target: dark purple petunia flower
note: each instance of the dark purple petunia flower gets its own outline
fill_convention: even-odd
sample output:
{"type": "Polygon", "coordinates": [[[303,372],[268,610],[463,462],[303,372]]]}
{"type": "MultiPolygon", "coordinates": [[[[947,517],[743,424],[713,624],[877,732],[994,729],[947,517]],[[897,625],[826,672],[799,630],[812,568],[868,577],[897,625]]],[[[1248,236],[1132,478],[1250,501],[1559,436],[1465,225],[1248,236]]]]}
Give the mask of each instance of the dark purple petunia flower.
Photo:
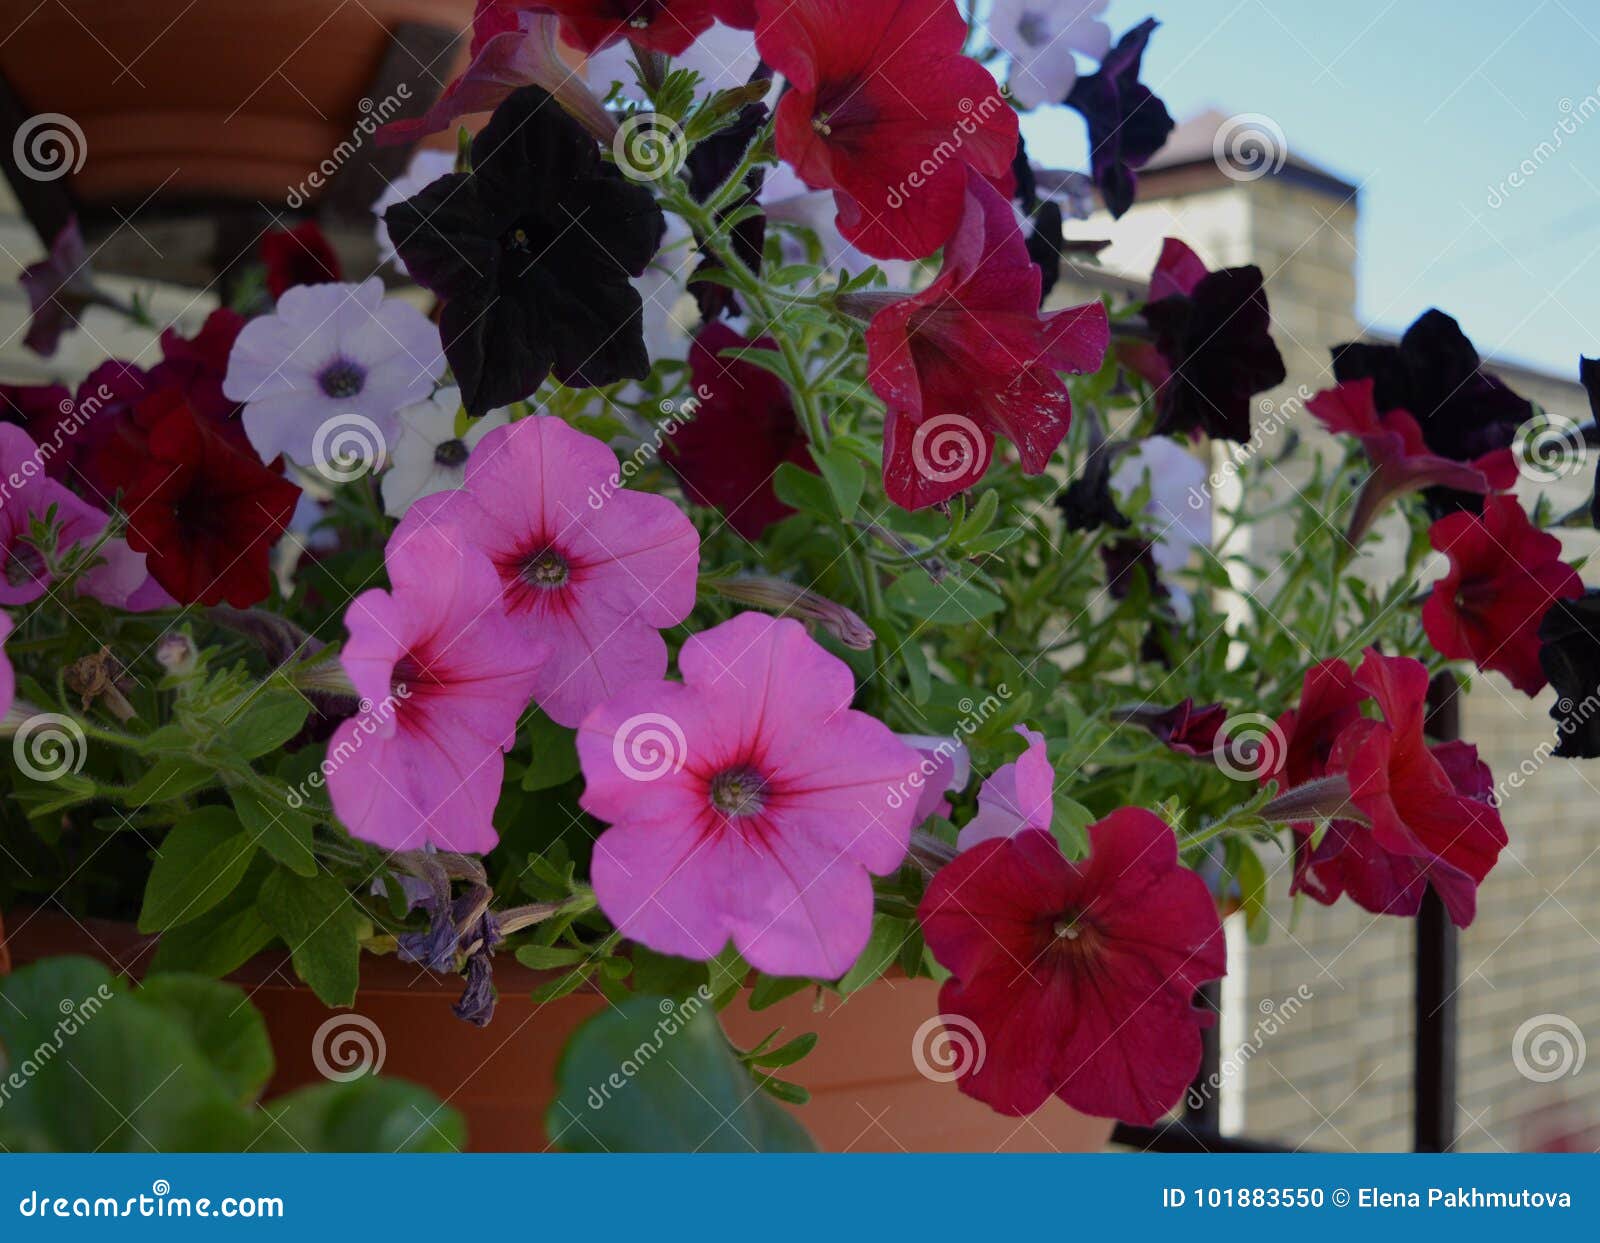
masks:
{"type": "Polygon", "coordinates": [[[1114,714],[1118,720],[1143,726],[1173,751],[1192,756],[1211,756],[1216,749],[1218,733],[1227,719],[1227,708],[1220,702],[1197,707],[1190,696],[1172,707],[1164,710],[1148,707],[1127,710],[1114,714]]]}
{"type": "MultiPolygon", "coordinates": [[[[1408,328],[1398,345],[1349,343],[1333,347],[1334,374],[1340,382],[1370,378],[1374,383],[1374,400],[1380,415],[1398,409],[1407,411],[1419,422],[1426,445],[1439,455],[1457,461],[1472,461],[1496,449],[1511,447],[1518,428],[1535,414],[1532,405],[1497,378],[1482,371],[1478,353],[1453,317],[1431,308],[1408,328]]],[[[1483,497],[1446,488],[1432,488],[1424,494],[1430,511],[1436,517],[1459,510],[1481,511],[1483,497]]]]}
{"type": "Polygon", "coordinates": [[[649,189],[628,182],[601,158],[596,140],[543,90],[529,85],[507,97],[472,144],[472,173],[447,174],[384,215],[392,238],[411,275],[444,301],[440,322],[443,345],[469,414],[476,416],[530,396],[552,372],[564,384],[588,388],[647,376],[650,364],[643,341],[641,299],[628,278],[642,274],[658,248],[666,225],[649,189]]]}
{"type": "MultiPolygon", "coordinates": [[[[1592,418],[1596,424],[1600,424],[1600,359],[1580,357],[1580,381],[1587,392],[1592,418]]],[[[1595,490],[1590,503],[1590,512],[1591,522],[1600,529],[1600,463],[1597,463],[1595,490]]]]}
{"type": "Polygon", "coordinates": [[[91,277],[85,245],[76,217],[71,217],[56,236],[46,257],[24,268],[18,278],[28,296],[32,317],[23,343],[27,348],[44,357],[52,356],[58,348],[60,338],[66,330],[77,325],[80,313],[99,298],[91,277]]]}
{"type": "Polygon", "coordinates": [[[1080,112],[1087,122],[1093,179],[1113,217],[1120,217],[1133,205],[1137,185],[1136,171],[1163,146],[1175,123],[1162,101],[1138,81],[1142,58],[1149,39],[1159,23],[1152,17],[1127,33],[1108,54],[1095,74],[1079,78],[1064,103],[1080,112]]]}
{"type": "Polygon", "coordinates": [[[1600,590],[1591,589],[1575,599],[1553,601],[1544,616],[1538,631],[1540,665],[1558,696],[1549,713],[1556,722],[1559,741],[1553,754],[1563,757],[1600,758],[1600,708],[1595,697],[1600,694],[1600,590]]]}
{"type": "Polygon", "coordinates": [[[1158,415],[1155,432],[1170,435],[1205,435],[1246,444],[1251,436],[1251,397],[1286,380],[1284,361],[1270,334],[1270,313],[1260,269],[1254,265],[1210,271],[1184,243],[1168,237],[1152,277],[1150,299],[1143,312],[1155,335],[1154,345],[1140,345],[1124,351],[1124,360],[1157,388],[1158,415]]]}

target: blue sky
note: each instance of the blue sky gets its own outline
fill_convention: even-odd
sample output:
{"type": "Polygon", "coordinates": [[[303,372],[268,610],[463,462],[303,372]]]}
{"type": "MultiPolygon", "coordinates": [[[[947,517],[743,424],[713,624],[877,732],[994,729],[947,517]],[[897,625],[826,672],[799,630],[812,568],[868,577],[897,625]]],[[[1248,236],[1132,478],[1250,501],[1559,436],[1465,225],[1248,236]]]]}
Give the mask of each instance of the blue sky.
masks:
{"type": "MultiPolygon", "coordinates": [[[[1584,0],[1113,0],[1108,17],[1117,35],[1151,14],[1162,21],[1146,57],[1144,78],[1180,120],[1206,107],[1266,114],[1279,124],[1292,151],[1362,186],[1357,315],[1374,326],[1397,331],[1432,304],[1455,314],[1484,356],[1533,363],[1576,375],[1577,355],[1600,353],[1600,5],[1584,0]],[[1525,160],[1535,167],[1518,189],[1506,182],[1525,160]]],[[[1030,146],[1039,162],[1085,167],[1082,126],[1074,113],[1050,108],[1025,124],[1030,146]]]]}

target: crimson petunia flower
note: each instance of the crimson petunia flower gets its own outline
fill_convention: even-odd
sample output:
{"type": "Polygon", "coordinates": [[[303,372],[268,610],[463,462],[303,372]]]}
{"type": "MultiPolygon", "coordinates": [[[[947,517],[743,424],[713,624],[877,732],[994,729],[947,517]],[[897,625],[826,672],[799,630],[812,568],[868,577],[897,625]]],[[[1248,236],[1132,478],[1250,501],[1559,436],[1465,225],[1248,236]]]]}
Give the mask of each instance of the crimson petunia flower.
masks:
{"type": "Polygon", "coordinates": [[[270,551],[292,515],[301,490],[239,448],[205,416],[198,415],[179,390],[170,387],[151,396],[140,406],[136,420],[145,433],[143,460],[128,484],[123,503],[128,516],[127,540],[133,551],[147,553],[150,575],[180,603],[229,604],[243,608],[256,604],[270,593],[270,551]]]}
{"type": "Polygon", "coordinates": [[[984,475],[993,453],[995,434],[1003,434],[1017,447],[1025,474],[1040,475],[1071,424],[1071,400],[1059,372],[1092,372],[1100,367],[1110,340],[1105,306],[1095,302],[1042,315],[1038,311],[1041,271],[1030,259],[1011,204],[979,175],[969,171],[964,214],[945,247],[940,274],[925,290],[902,298],[879,294],[855,295],[857,308],[876,310],[867,329],[869,382],[886,405],[884,479],[889,498],[910,511],[934,504],[974,485],[984,475]]]}
{"type": "Polygon", "coordinates": [[[1450,659],[1471,659],[1480,670],[1501,672],[1518,689],[1533,696],[1547,683],[1540,661],[1539,625],[1554,601],[1575,599],[1584,593],[1578,572],[1561,560],[1561,540],[1536,528],[1513,495],[1487,496],[1481,516],[1460,510],[1437,520],[1428,532],[1432,546],[1449,557],[1450,569],[1436,584],[1422,611],[1423,627],[1437,651],[1450,659]]]}
{"type": "Polygon", "coordinates": [[[475,416],[528,397],[552,373],[564,384],[589,387],[645,377],[651,365],[643,343],[641,298],[628,278],[642,274],[655,254],[666,226],[650,190],[624,180],[614,167],[603,163],[595,140],[541,88],[524,86],[502,103],[472,145],[472,173],[446,175],[385,213],[392,240],[413,278],[444,299],[439,331],[466,409],[475,416]]]}
{"type": "Polygon", "coordinates": [[[1358,437],[1373,468],[1359,495],[1348,528],[1349,541],[1357,544],[1389,501],[1404,493],[1442,486],[1480,495],[1511,488],[1517,480],[1517,465],[1511,449],[1494,449],[1472,462],[1459,462],[1430,451],[1417,423],[1408,412],[1397,408],[1380,415],[1373,398],[1373,380],[1356,380],[1319,393],[1307,402],[1308,409],[1330,432],[1358,437]]]}
{"type": "Polygon", "coordinates": [[[315,221],[307,219],[287,229],[272,229],[264,235],[260,244],[260,255],[266,270],[266,284],[271,297],[276,301],[287,289],[299,285],[342,281],[342,268],[336,251],[315,221]]]}
{"type": "Polygon", "coordinates": [[[769,371],[746,361],[719,357],[722,350],[772,346],[768,337],[752,342],[719,321],[703,326],[689,352],[690,379],[694,394],[691,418],[664,443],[663,457],[694,502],[720,511],[734,530],[747,539],[756,540],[768,526],[794,512],[776,497],[773,481],[778,465],[787,461],[809,471],[815,469],[784,383],[769,371]]]}
{"type": "Polygon", "coordinates": [[[1215,904],[1202,878],[1180,865],[1174,831],[1149,811],[1124,807],[1089,827],[1090,854],[1079,863],[1065,859],[1050,834],[1035,828],[973,846],[935,874],[917,912],[929,949],[953,975],[940,990],[939,1007],[948,1024],[975,1025],[984,1055],[959,1081],[960,1090],[1007,1115],[1028,1114],[1054,1095],[1081,1112],[1147,1125],[1156,1122],[1179,1100],[1201,1064],[1201,1032],[1213,1016],[1193,1005],[1196,988],[1226,971],[1224,939],[1215,904]]]}
{"type": "Polygon", "coordinates": [[[1508,838],[1490,799],[1492,780],[1473,747],[1462,742],[1427,745],[1423,732],[1429,678],[1421,662],[1368,651],[1358,673],[1337,659],[1321,662],[1306,673],[1299,709],[1286,713],[1277,723],[1285,741],[1278,764],[1262,778],[1288,787],[1286,798],[1317,789],[1323,779],[1344,779],[1331,798],[1338,806],[1303,809],[1328,811],[1332,817],[1319,842],[1310,819],[1291,823],[1298,837],[1293,893],[1303,892],[1327,906],[1346,893],[1364,910],[1393,915],[1415,915],[1430,883],[1459,927],[1474,918],[1477,886],[1492,868],[1508,838]],[[1375,700],[1383,719],[1364,717],[1361,706],[1375,700]]]}
{"type": "MultiPolygon", "coordinates": [[[[1380,413],[1402,408],[1416,418],[1427,446],[1442,456],[1461,462],[1475,461],[1490,451],[1510,447],[1520,426],[1534,415],[1533,406],[1497,378],[1483,371],[1478,353],[1453,317],[1431,308],[1408,328],[1398,345],[1344,344],[1333,347],[1333,374],[1341,382],[1368,378],[1374,381],[1374,401],[1380,413]]],[[[1450,486],[1429,489],[1426,500],[1436,516],[1464,507],[1476,512],[1480,504],[1475,494],[1450,486]]]]}
{"type": "Polygon", "coordinates": [[[1019,124],[988,69],[962,53],[968,26],[953,0],[875,0],[867,4],[825,0],[757,0],[756,44],[764,60],[790,82],[776,112],[776,150],[809,187],[834,191],[839,232],[860,251],[878,258],[919,259],[934,253],[953,233],[964,214],[968,170],[1009,183],[1019,124]]]}
{"type": "MultiPolygon", "coordinates": [[[[1088,131],[1093,179],[1113,217],[1120,217],[1133,205],[1137,184],[1136,171],[1164,145],[1175,124],[1163,102],[1138,81],[1144,52],[1150,37],[1159,24],[1153,17],[1127,33],[1108,53],[1095,74],[1079,78],[1064,102],[1084,116],[1088,131]]],[[[1072,53],[1063,47],[1060,54],[1068,58],[1072,53]]]]}
{"type": "Polygon", "coordinates": [[[1285,381],[1284,362],[1270,334],[1270,312],[1260,269],[1254,265],[1210,271],[1186,244],[1168,237],[1154,271],[1144,315],[1156,334],[1154,344],[1124,350],[1124,360],[1157,388],[1157,433],[1199,435],[1245,443],[1250,440],[1251,397],[1285,381]]]}

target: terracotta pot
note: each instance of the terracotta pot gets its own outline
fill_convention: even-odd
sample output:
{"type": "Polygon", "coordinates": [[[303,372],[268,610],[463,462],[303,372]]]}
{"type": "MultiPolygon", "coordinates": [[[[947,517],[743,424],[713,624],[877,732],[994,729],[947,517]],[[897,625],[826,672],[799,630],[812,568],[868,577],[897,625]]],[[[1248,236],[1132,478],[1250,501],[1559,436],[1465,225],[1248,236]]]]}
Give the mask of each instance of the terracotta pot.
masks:
{"type": "MultiPolygon", "coordinates": [[[[464,63],[475,0],[370,0],[334,5],[325,0],[53,0],[0,0],[0,25],[9,33],[0,48],[0,69],[28,114],[63,113],[82,131],[85,163],[67,182],[81,203],[142,204],[149,196],[206,201],[221,198],[281,205],[340,144],[352,140],[368,112],[388,116],[387,104],[408,113],[428,102],[464,63]],[[407,24],[434,29],[410,32],[415,44],[402,49],[394,35],[407,24]],[[395,94],[402,82],[413,103],[395,94]]],[[[363,134],[356,144],[364,153],[373,140],[363,134]]]]}
{"type": "MultiPolygon", "coordinates": [[[[795,1112],[823,1150],[835,1151],[1097,1151],[1108,1142],[1113,1122],[1081,1115],[1055,1100],[1027,1119],[1007,1118],[960,1094],[954,1084],[931,1081],[919,1072],[911,1052],[919,1029],[937,1010],[935,983],[888,977],[843,1001],[830,997],[820,1012],[813,1010],[809,991],[756,1013],[740,998],[721,1017],[731,1040],[748,1048],[780,1025],[788,1038],[810,1030],[821,1035],[815,1051],[782,1075],[810,1089],[813,1100],[795,1112]]],[[[542,1119],[553,1097],[556,1060],[573,1029],[606,1004],[596,993],[581,993],[538,1007],[529,992],[549,975],[528,970],[507,959],[494,967],[500,1000],[493,1024],[481,1030],[457,1020],[449,1009],[461,986],[390,958],[366,957],[355,1012],[374,1022],[385,1040],[384,1073],[426,1085],[466,1117],[470,1147],[479,1151],[540,1151],[548,1146],[542,1119]]],[[[313,1055],[319,1028],[335,1015],[295,980],[282,953],[263,954],[233,975],[265,1017],[278,1065],[268,1095],[319,1082],[313,1055]]],[[[87,954],[132,976],[142,975],[153,942],[122,923],[73,920],[49,911],[12,915],[9,945],[18,966],[53,954],[87,954]]]]}

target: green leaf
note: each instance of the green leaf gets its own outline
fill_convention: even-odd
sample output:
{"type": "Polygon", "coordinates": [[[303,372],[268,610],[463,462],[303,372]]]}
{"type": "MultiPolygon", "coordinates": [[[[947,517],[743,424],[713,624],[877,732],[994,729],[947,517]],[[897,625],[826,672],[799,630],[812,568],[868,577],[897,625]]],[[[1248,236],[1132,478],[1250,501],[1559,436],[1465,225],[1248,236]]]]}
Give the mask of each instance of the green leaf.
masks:
{"type": "Polygon", "coordinates": [[[589,952],[582,948],[562,946],[523,945],[516,952],[517,961],[526,967],[536,970],[550,970],[571,966],[589,959],[589,952]]]}
{"type": "Polygon", "coordinates": [[[832,494],[839,518],[847,522],[854,517],[866,484],[866,471],[860,459],[841,446],[835,446],[825,453],[812,446],[810,452],[832,494]]]}
{"type": "Polygon", "coordinates": [[[787,977],[769,976],[763,974],[758,977],[752,989],[748,1004],[749,1009],[756,1011],[763,1010],[813,985],[813,981],[805,977],[787,977]]]}
{"type": "Polygon", "coordinates": [[[424,1089],[398,1080],[366,1077],[349,1082],[321,1084],[280,1097],[263,1106],[260,1133],[250,1151],[407,1153],[414,1152],[458,1152],[465,1146],[466,1136],[462,1117],[424,1089]]]}
{"type": "Polygon", "coordinates": [[[875,913],[868,943],[850,970],[838,981],[837,988],[841,994],[848,995],[880,978],[894,963],[903,945],[916,931],[915,921],[893,916],[875,913]]]}
{"type": "Polygon", "coordinates": [[[358,983],[360,946],[358,938],[365,921],[346,890],[328,875],[305,879],[280,868],[265,878],[257,902],[262,917],[289,948],[297,974],[327,1006],[338,1008],[353,1005],[358,983]]]}
{"type": "Polygon", "coordinates": [[[1088,853],[1088,826],[1096,820],[1095,814],[1078,802],[1058,795],[1054,803],[1051,831],[1063,853],[1068,859],[1080,859],[1088,853]]]}
{"type": "Polygon", "coordinates": [[[178,821],[162,842],[146,885],[138,926],[141,932],[155,932],[177,927],[209,911],[232,891],[247,871],[256,849],[232,811],[225,807],[213,806],[196,810],[178,821]]]}
{"type": "Polygon", "coordinates": [[[823,479],[789,462],[779,464],[773,478],[775,495],[790,507],[827,519],[833,518],[834,506],[831,490],[823,479]]]}
{"type": "Polygon", "coordinates": [[[711,1006],[692,997],[682,1003],[638,994],[587,1021],[570,1039],[557,1068],[557,1096],[546,1117],[546,1131],[555,1145],[573,1152],[659,1151],[732,1152],[812,1151],[814,1147],[800,1125],[780,1106],[756,1089],[750,1075],[727,1042],[711,1006]]]}
{"type": "MultiPolygon", "coordinates": [[[[42,960],[0,980],[0,1043],[12,1072],[26,1060],[35,1068],[0,1108],[0,1140],[10,1149],[123,1152],[237,1150],[249,1141],[252,1128],[250,1116],[232,1096],[229,1079],[212,1068],[189,1023],[173,1015],[172,1003],[143,1004],[101,965],[81,957],[42,960]],[[46,1047],[53,1051],[47,1059],[33,1053],[46,1047]]],[[[242,992],[229,988],[235,1006],[246,1007],[242,992]]]]}
{"type": "Polygon", "coordinates": [[[150,977],[137,992],[140,1003],[159,1007],[181,1025],[225,1083],[233,1099],[241,1105],[253,1104],[266,1086],[275,1065],[264,1020],[252,1006],[240,1004],[240,990],[197,975],[164,974],[150,977]]]}
{"type": "Polygon", "coordinates": [[[217,779],[216,768],[188,758],[166,757],[158,760],[131,786],[117,797],[130,807],[141,807],[171,801],[215,783],[217,779]]]}
{"type": "Polygon", "coordinates": [[[303,727],[310,710],[309,702],[297,692],[285,690],[267,690],[258,694],[239,709],[238,713],[225,730],[219,743],[222,754],[252,759],[276,750],[295,736],[303,727]]]}
{"type": "Polygon", "coordinates": [[[314,821],[290,806],[285,789],[272,803],[253,787],[234,785],[228,790],[245,833],[267,854],[297,874],[306,877],[315,875],[317,866],[312,847],[314,821]]]}
{"type": "Polygon", "coordinates": [[[777,1048],[747,1055],[746,1061],[753,1065],[773,1069],[787,1067],[800,1061],[812,1051],[818,1042],[817,1033],[807,1032],[777,1048]]]}
{"type": "Polygon", "coordinates": [[[542,712],[535,710],[522,728],[522,733],[531,745],[531,755],[521,781],[521,789],[529,792],[541,790],[564,784],[579,773],[580,765],[575,745],[576,732],[556,724],[542,712]]]}
{"type": "Polygon", "coordinates": [[[888,590],[887,599],[892,606],[909,615],[937,624],[967,624],[1002,610],[1005,602],[996,594],[952,575],[939,582],[934,581],[921,571],[912,571],[897,579],[888,590]]]}

